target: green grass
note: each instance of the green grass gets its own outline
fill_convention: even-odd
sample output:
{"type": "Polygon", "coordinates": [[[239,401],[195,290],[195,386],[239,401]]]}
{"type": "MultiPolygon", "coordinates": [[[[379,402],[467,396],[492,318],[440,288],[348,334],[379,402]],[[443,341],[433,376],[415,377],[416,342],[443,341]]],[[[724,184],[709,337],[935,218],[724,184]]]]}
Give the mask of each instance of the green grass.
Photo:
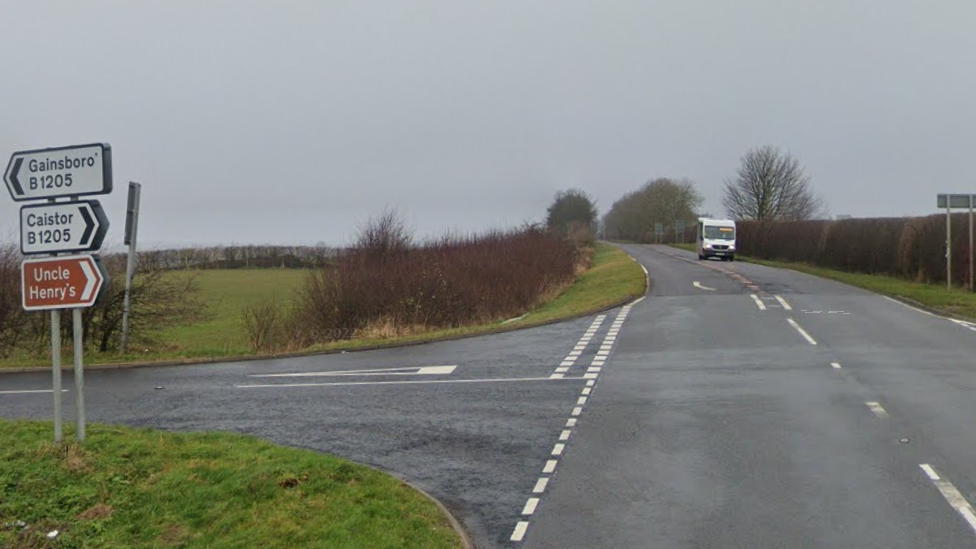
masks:
{"type": "Polygon", "coordinates": [[[538,323],[576,316],[601,309],[628,299],[640,297],[646,292],[646,278],[642,269],[628,255],[616,248],[605,244],[598,244],[593,257],[591,268],[582,274],[571,287],[554,299],[531,312],[522,322],[538,323]]]}
{"type": "Polygon", "coordinates": [[[207,303],[208,320],[190,325],[165,329],[160,338],[164,346],[185,357],[243,355],[250,352],[241,327],[241,315],[245,306],[271,298],[284,302],[290,302],[295,291],[300,288],[308,271],[289,269],[242,269],[238,270],[214,270],[196,271],[200,294],[207,303]]]}
{"type": "Polygon", "coordinates": [[[85,445],[51,443],[51,423],[0,420],[0,547],[119,548],[333,548],[457,548],[463,546],[448,520],[434,503],[395,478],[341,459],[304,450],[278,447],[251,437],[220,433],[180,434],[91,425],[85,445]],[[55,541],[46,540],[45,534],[56,529],[60,532],[55,541]],[[22,520],[27,528],[2,526],[22,520]]]}
{"type": "Polygon", "coordinates": [[[804,263],[762,260],[745,257],[741,260],[770,267],[790,269],[819,277],[833,280],[881,294],[911,302],[944,314],[972,320],[976,320],[976,294],[957,288],[949,290],[942,284],[938,285],[914,282],[889,276],[852,273],[819,267],[804,263]]]}
{"type": "MultiPolygon", "coordinates": [[[[207,305],[208,320],[163,330],[159,336],[159,343],[151,348],[132,348],[128,354],[88,352],[85,358],[86,364],[113,364],[159,362],[188,362],[256,356],[247,346],[241,326],[241,312],[247,304],[270,298],[288,301],[302,284],[307,271],[275,269],[245,269],[241,270],[210,270],[196,271],[200,292],[207,305]]],[[[623,252],[612,246],[600,243],[596,245],[589,268],[561,293],[516,321],[429,331],[397,338],[341,340],[327,345],[318,345],[303,351],[311,353],[338,350],[351,350],[438,340],[529,327],[592,313],[643,295],[646,290],[643,270],[623,252]]],[[[49,367],[48,359],[34,356],[19,355],[0,361],[0,368],[31,367],[49,367]]],[[[64,364],[70,364],[70,351],[63,354],[64,364]]]]}

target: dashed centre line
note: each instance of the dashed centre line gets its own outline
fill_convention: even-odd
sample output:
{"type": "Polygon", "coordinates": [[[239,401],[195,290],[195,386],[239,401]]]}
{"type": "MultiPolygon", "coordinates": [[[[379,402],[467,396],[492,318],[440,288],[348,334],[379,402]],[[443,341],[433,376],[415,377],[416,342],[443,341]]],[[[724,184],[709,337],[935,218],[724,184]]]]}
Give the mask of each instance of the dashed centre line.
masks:
{"type": "Polygon", "coordinates": [[[787,322],[803,336],[810,344],[815,346],[818,345],[817,341],[805,330],[794,320],[788,317],[787,322]]]}
{"type": "Polygon", "coordinates": [[[870,402],[865,402],[866,406],[880,419],[884,419],[890,417],[886,410],[882,407],[880,403],[872,401],[868,401],[870,402]]]}

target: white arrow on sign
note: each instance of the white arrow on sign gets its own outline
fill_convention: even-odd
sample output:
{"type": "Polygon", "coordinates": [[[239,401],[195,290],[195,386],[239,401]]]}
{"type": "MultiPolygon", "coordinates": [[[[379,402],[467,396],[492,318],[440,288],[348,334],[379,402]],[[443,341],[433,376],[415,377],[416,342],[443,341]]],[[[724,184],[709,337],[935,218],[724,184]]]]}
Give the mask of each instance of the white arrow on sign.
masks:
{"type": "Polygon", "coordinates": [[[392,376],[415,375],[447,375],[453,373],[457,367],[457,365],[447,366],[407,367],[395,368],[316,372],[293,373],[279,374],[256,374],[250,375],[247,377],[262,378],[289,377],[319,377],[342,376],[392,376]]]}
{"type": "Polygon", "coordinates": [[[21,208],[21,251],[25,255],[91,251],[100,249],[110,224],[98,201],[82,201],[77,202],[25,206],[21,208]]]}
{"type": "Polygon", "coordinates": [[[111,147],[107,144],[89,144],[83,145],[17,152],[12,155],[3,178],[14,201],[20,201],[75,196],[104,194],[112,191],[111,147]]]}
{"type": "Polygon", "coordinates": [[[90,263],[81,261],[80,266],[86,277],[87,278],[85,286],[82,292],[81,301],[87,301],[91,299],[95,288],[98,282],[98,278],[92,268],[90,263]]]}

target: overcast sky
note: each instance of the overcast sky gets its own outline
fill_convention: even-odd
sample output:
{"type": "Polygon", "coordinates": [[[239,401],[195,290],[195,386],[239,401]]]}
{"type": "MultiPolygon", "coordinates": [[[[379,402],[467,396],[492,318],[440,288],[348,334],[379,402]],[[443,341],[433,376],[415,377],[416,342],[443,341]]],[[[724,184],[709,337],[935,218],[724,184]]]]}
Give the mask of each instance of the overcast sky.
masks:
{"type": "MultiPolygon", "coordinates": [[[[0,1],[0,158],[17,150],[104,141],[113,147],[116,192],[102,199],[113,225],[109,240],[121,241],[127,180],[143,182],[141,241],[154,244],[347,242],[359,223],[386,206],[397,208],[420,235],[481,230],[541,220],[556,190],[575,187],[588,191],[604,212],[619,196],[655,176],[688,177],[699,183],[709,212],[721,215],[721,187],[746,149],[761,144],[777,145],[798,155],[833,213],[868,217],[933,213],[937,192],[976,192],[976,1],[863,0],[671,1],[554,0],[228,1],[0,1]]],[[[14,228],[17,208],[7,196],[0,198],[0,227],[14,228]]]]}

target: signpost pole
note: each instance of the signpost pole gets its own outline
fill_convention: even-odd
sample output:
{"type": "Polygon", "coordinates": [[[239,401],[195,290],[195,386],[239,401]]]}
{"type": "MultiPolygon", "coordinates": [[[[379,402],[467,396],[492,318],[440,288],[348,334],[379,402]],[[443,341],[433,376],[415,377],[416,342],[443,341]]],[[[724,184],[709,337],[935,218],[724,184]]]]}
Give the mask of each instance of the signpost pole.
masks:
{"type": "Polygon", "coordinates": [[[85,441],[85,430],[86,418],[85,413],[84,390],[83,348],[82,310],[79,307],[72,310],[73,320],[73,342],[74,376],[76,393],[75,398],[77,415],[76,416],[76,437],[79,442],[85,441]]]}
{"type": "Polygon", "coordinates": [[[129,331],[130,299],[132,280],[136,264],[136,251],[139,205],[141,197],[141,184],[130,182],[128,200],[128,208],[125,235],[125,243],[129,245],[123,309],[122,328],[120,350],[122,354],[126,354],[127,348],[129,331]]]}
{"type": "Polygon", "coordinates": [[[947,214],[947,231],[946,250],[947,278],[947,289],[952,290],[952,259],[951,236],[951,195],[947,200],[946,212],[947,214]]]}
{"type": "Polygon", "coordinates": [[[54,441],[59,444],[62,440],[62,408],[61,351],[60,322],[60,311],[56,309],[51,311],[52,362],[53,391],[54,407],[54,441]]]}
{"type": "Polygon", "coordinates": [[[976,292],[976,286],[974,286],[974,265],[976,265],[973,254],[974,252],[974,236],[973,232],[974,226],[974,212],[973,195],[969,195],[969,287],[971,292],[976,292]]]}

